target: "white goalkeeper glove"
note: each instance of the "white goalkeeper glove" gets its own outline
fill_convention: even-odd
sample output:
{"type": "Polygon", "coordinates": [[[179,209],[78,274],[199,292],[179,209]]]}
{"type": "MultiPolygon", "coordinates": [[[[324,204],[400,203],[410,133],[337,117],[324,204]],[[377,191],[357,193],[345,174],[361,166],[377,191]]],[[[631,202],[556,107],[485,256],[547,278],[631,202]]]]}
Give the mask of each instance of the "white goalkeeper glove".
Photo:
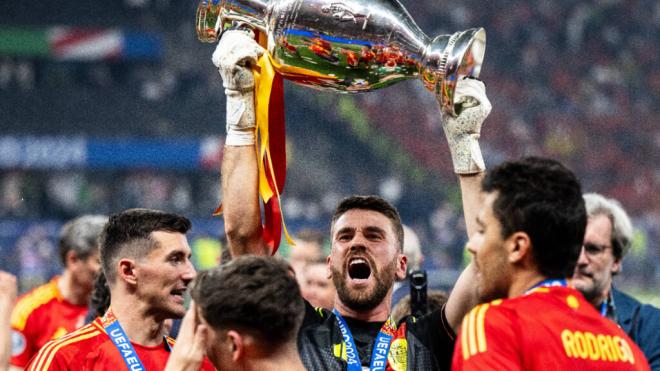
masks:
{"type": "Polygon", "coordinates": [[[250,31],[242,30],[227,30],[223,34],[213,54],[212,61],[218,69],[223,81],[227,101],[226,114],[226,137],[225,144],[233,146],[253,145],[255,141],[255,124],[256,126],[254,103],[254,78],[252,70],[258,59],[265,51],[254,39],[254,35],[250,31]]]}
{"type": "Polygon", "coordinates": [[[485,165],[478,141],[482,124],[492,109],[491,103],[486,95],[484,82],[473,78],[464,78],[457,83],[454,95],[454,101],[457,106],[458,117],[443,114],[443,121],[442,125],[449,145],[455,173],[460,174],[471,174],[485,171],[485,165]]]}

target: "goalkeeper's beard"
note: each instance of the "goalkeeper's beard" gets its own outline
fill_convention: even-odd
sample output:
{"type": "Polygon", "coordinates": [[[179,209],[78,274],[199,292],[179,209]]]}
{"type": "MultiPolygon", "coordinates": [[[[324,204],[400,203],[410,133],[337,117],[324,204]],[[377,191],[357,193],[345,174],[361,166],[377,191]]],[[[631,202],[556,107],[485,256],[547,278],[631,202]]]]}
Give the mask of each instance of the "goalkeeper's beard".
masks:
{"type": "Polygon", "coordinates": [[[368,287],[358,289],[349,287],[350,278],[346,268],[340,270],[333,266],[331,268],[333,284],[334,284],[339,298],[343,304],[352,309],[358,311],[367,311],[372,309],[381,304],[394,284],[396,274],[397,260],[396,257],[393,261],[382,269],[378,269],[375,264],[371,264],[373,271],[371,272],[373,281],[368,287]]]}

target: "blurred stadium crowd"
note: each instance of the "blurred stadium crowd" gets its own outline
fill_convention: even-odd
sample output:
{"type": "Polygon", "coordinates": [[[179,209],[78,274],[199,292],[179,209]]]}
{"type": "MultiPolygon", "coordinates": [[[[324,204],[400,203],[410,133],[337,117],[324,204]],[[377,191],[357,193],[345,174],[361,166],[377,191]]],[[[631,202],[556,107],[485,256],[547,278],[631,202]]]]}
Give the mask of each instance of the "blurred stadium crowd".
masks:
{"type": "MultiPolygon", "coordinates": [[[[503,0],[498,2],[409,0],[402,2],[426,34],[435,35],[480,26],[488,31],[487,53],[482,74],[494,107],[483,131],[482,145],[487,166],[526,154],[551,156],[570,166],[578,175],[586,191],[595,191],[620,200],[633,218],[637,236],[627,260],[622,285],[650,289],[660,280],[660,193],[660,128],[656,121],[660,114],[660,2],[649,0],[602,0],[580,1],[503,0]]],[[[147,57],[134,59],[112,53],[78,58],[13,50],[0,41],[0,120],[3,135],[168,138],[220,137],[224,131],[224,97],[221,82],[209,59],[213,48],[196,41],[193,25],[194,3],[168,0],[129,0],[89,3],[62,0],[45,2],[0,2],[0,28],[2,32],[58,26],[80,27],[84,30],[118,29],[156,34],[160,47],[147,57]]],[[[413,81],[379,91],[350,97],[311,91],[288,84],[286,90],[289,172],[283,211],[292,231],[309,226],[326,231],[330,213],[341,197],[355,193],[378,193],[397,205],[404,220],[420,235],[428,269],[459,269],[465,242],[458,195],[445,141],[439,128],[440,117],[434,97],[413,81]]],[[[6,166],[0,170],[1,267],[19,274],[30,269],[30,259],[15,260],[27,240],[31,249],[48,256],[48,238],[16,236],[11,223],[23,221],[55,232],[61,221],[83,213],[108,213],[136,206],[169,210],[199,219],[209,219],[220,198],[218,169],[60,168],[26,168],[6,166]],[[20,261],[19,267],[6,264],[20,261]]]]}

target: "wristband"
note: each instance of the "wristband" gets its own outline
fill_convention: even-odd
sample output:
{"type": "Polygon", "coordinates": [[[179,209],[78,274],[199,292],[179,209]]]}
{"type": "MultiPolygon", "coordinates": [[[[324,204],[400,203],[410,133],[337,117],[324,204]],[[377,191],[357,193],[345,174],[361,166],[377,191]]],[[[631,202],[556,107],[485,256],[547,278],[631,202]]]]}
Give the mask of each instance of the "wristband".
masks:
{"type": "Polygon", "coordinates": [[[227,89],[225,90],[227,102],[226,111],[226,132],[227,134],[225,142],[226,145],[240,146],[245,145],[254,145],[255,141],[255,125],[254,96],[252,91],[242,93],[235,90],[227,89]]]}

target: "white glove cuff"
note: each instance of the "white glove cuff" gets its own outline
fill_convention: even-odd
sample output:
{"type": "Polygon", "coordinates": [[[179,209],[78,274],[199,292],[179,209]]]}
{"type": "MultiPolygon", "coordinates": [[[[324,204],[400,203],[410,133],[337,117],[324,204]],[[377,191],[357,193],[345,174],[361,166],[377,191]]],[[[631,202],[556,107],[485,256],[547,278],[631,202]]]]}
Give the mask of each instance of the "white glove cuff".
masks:
{"type": "Polygon", "coordinates": [[[225,145],[230,146],[251,146],[255,144],[255,133],[254,128],[244,130],[228,130],[225,140],[225,145]]]}
{"type": "Polygon", "coordinates": [[[225,144],[238,146],[245,145],[253,145],[255,142],[255,128],[256,124],[254,104],[254,96],[253,91],[242,93],[235,90],[225,89],[227,103],[226,112],[226,130],[227,134],[225,144]]]}
{"type": "Polygon", "coordinates": [[[460,174],[472,174],[485,171],[485,165],[478,141],[480,135],[476,134],[469,134],[456,138],[448,139],[448,141],[453,163],[455,173],[460,174]]]}

